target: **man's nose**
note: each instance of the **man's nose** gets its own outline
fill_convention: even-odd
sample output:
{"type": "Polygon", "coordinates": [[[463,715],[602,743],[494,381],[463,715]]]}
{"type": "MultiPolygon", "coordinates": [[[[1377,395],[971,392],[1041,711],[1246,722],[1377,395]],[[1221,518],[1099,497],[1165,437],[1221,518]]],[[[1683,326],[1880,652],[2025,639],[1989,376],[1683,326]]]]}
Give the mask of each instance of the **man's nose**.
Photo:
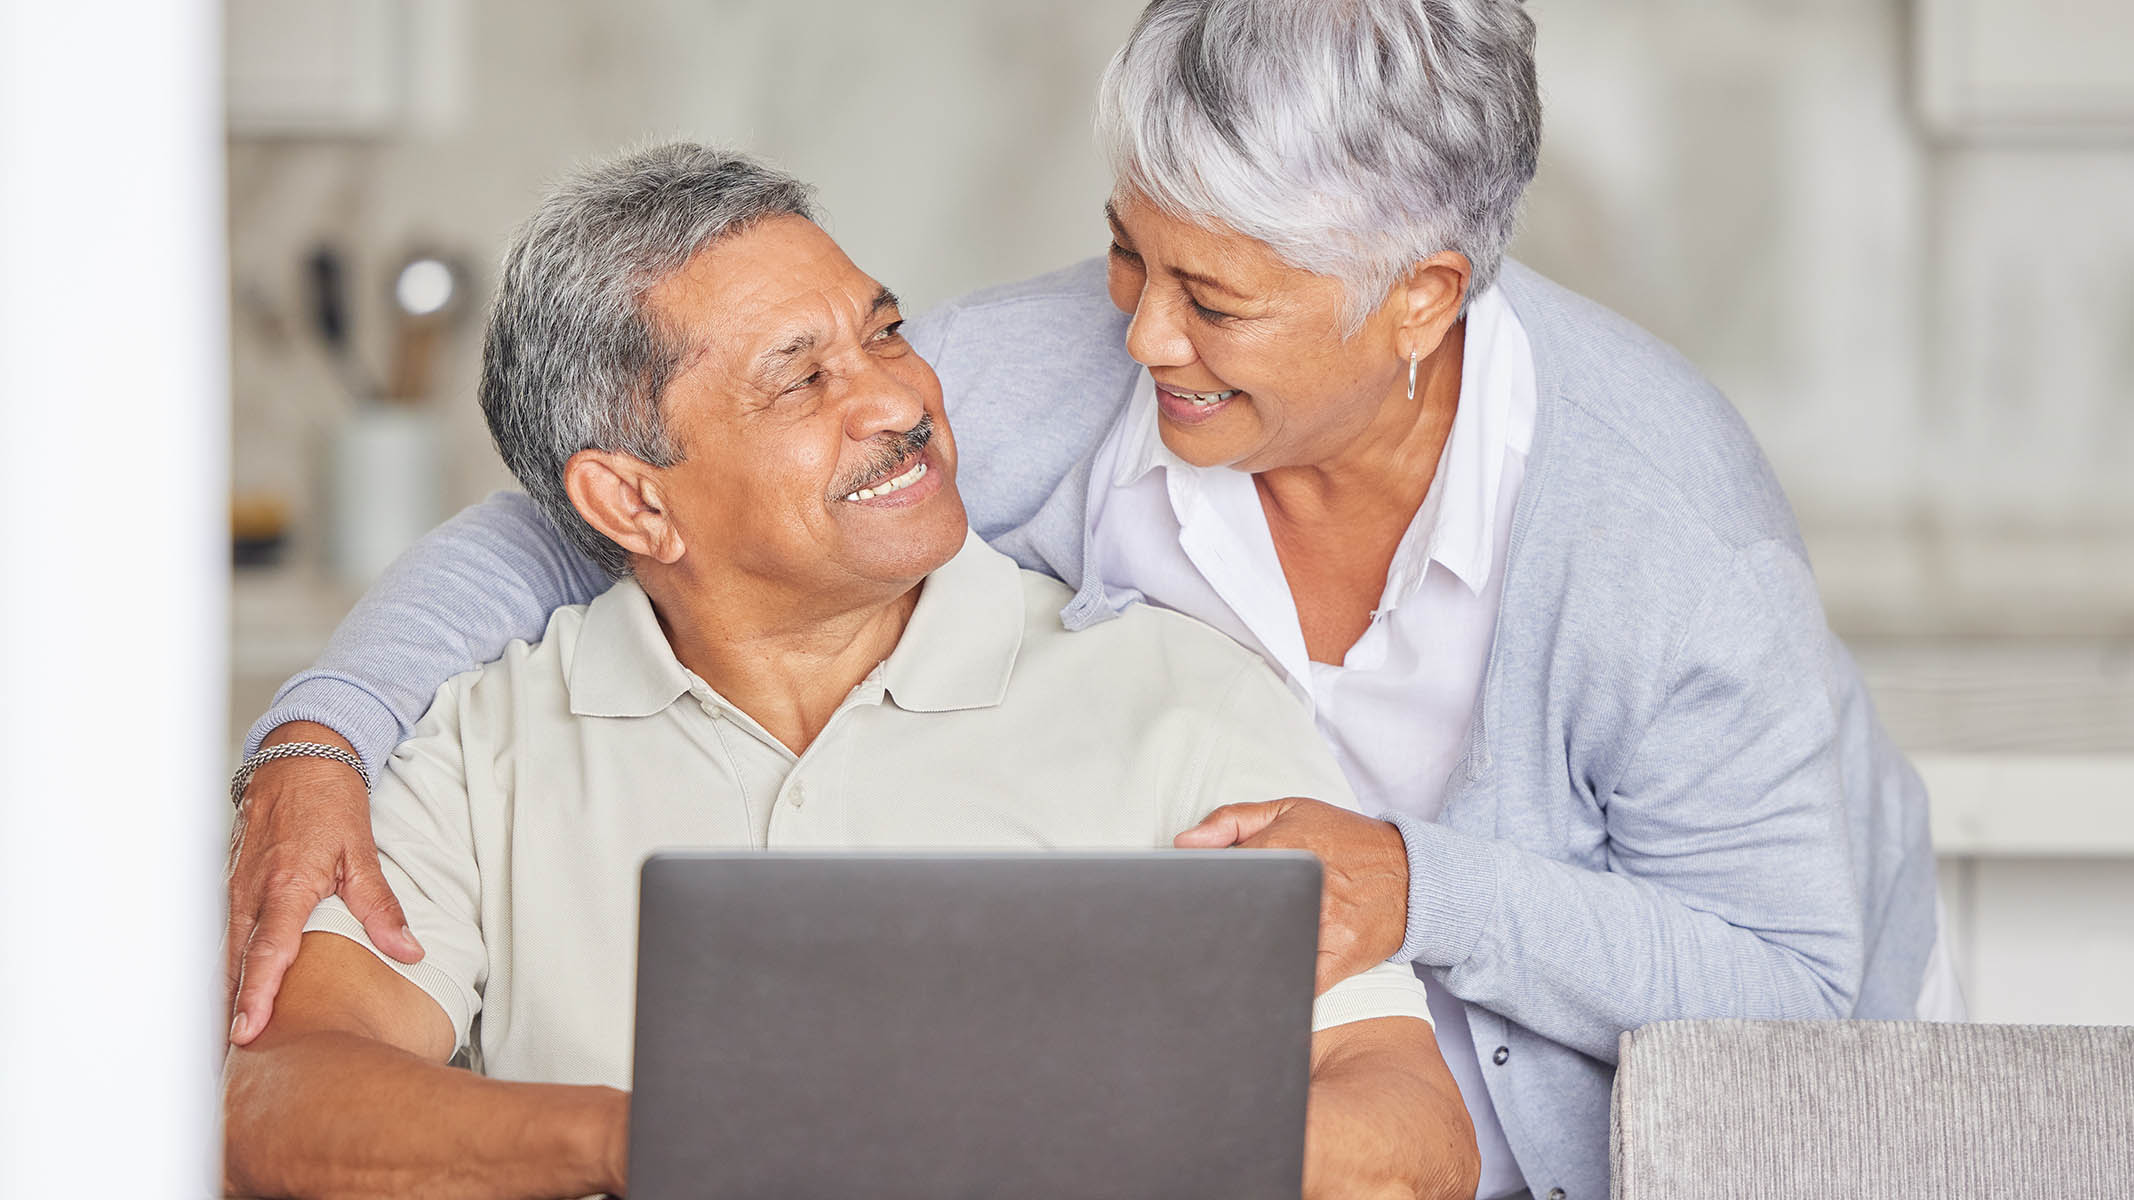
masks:
{"type": "Polygon", "coordinates": [[[1181,367],[1194,361],[1196,354],[1182,327],[1175,305],[1151,295],[1145,287],[1131,319],[1126,341],[1130,356],[1148,368],[1181,367]]]}
{"type": "Polygon", "coordinates": [[[902,435],[917,425],[926,412],[924,395],[919,388],[896,372],[879,363],[855,380],[854,397],[847,414],[847,435],[855,441],[865,441],[884,433],[902,435]]]}

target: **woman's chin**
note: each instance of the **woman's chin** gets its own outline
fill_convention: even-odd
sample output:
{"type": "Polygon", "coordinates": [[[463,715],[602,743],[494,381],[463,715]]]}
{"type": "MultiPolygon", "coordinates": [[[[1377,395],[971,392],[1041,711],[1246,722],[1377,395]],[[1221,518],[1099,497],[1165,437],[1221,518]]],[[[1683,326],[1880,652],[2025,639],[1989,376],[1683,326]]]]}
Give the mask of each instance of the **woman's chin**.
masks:
{"type": "Polygon", "coordinates": [[[1221,419],[1198,424],[1184,424],[1172,421],[1166,415],[1158,421],[1159,434],[1166,448],[1190,465],[1203,468],[1235,465],[1256,450],[1253,422],[1238,419],[1246,416],[1246,411],[1224,414],[1221,419]]]}

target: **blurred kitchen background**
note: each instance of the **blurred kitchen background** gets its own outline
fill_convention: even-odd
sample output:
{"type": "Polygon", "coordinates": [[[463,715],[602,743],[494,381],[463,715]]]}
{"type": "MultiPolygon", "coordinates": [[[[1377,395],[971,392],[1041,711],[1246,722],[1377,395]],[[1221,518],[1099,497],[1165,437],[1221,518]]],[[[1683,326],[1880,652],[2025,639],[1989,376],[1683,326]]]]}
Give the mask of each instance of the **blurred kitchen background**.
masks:
{"type": "MultiPolygon", "coordinates": [[[[1533,0],[1547,112],[1544,153],[1515,255],[1649,327],[1708,371],[1748,417],[1802,517],[1833,623],[1863,661],[1888,722],[1929,779],[1947,899],[1974,1017],[1999,1021],[2134,1022],[2134,249],[2134,7],[2123,0],[1533,0]]],[[[282,679],[307,664],[364,583],[415,533],[511,481],[491,450],[474,399],[481,320],[501,247],[550,179],[632,142],[678,136],[751,148],[821,186],[833,230],[856,260],[901,291],[914,312],[964,291],[1052,269],[1101,251],[1107,181],[1088,132],[1093,83],[1139,11],[1140,0],[625,0],[230,0],[226,24],[234,554],[230,748],[282,679]]]]}

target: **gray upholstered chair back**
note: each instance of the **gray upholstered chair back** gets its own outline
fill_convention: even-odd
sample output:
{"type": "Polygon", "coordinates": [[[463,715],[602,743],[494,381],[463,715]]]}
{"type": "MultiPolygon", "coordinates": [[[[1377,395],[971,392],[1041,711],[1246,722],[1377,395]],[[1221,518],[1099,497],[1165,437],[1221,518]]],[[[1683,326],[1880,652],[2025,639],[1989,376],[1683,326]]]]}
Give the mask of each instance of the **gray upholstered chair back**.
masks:
{"type": "Polygon", "coordinates": [[[1614,1097],[1612,1162],[1615,1200],[1831,1200],[1838,1197],[1963,1198],[2037,1197],[2041,1200],[2134,1196],[2134,1028],[1931,1024],[1912,1022],[1769,1022],[1721,1020],[1658,1023],[1622,1036],[1614,1097]]]}

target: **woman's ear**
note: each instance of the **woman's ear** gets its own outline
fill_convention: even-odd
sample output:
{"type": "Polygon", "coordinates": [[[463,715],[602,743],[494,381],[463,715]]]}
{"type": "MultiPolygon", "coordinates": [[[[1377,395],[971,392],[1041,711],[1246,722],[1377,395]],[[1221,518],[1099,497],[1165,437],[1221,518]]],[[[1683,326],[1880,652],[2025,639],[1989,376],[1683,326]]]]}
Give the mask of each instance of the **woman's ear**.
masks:
{"type": "Polygon", "coordinates": [[[627,454],[587,449],[572,455],[564,468],[564,488],[575,509],[589,525],[633,556],[647,557],[664,565],[672,565],[686,550],[678,527],[665,511],[658,469],[627,454]]]}
{"type": "Polygon", "coordinates": [[[1435,350],[1460,315],[1472,277],[1472,265],[1464,254],[1445,250],[1416,263],[1396,287],[1394,299],[1398,306],[1397,351],[1403,360],[1413,354],[1427,359],[1435,350]]]}

